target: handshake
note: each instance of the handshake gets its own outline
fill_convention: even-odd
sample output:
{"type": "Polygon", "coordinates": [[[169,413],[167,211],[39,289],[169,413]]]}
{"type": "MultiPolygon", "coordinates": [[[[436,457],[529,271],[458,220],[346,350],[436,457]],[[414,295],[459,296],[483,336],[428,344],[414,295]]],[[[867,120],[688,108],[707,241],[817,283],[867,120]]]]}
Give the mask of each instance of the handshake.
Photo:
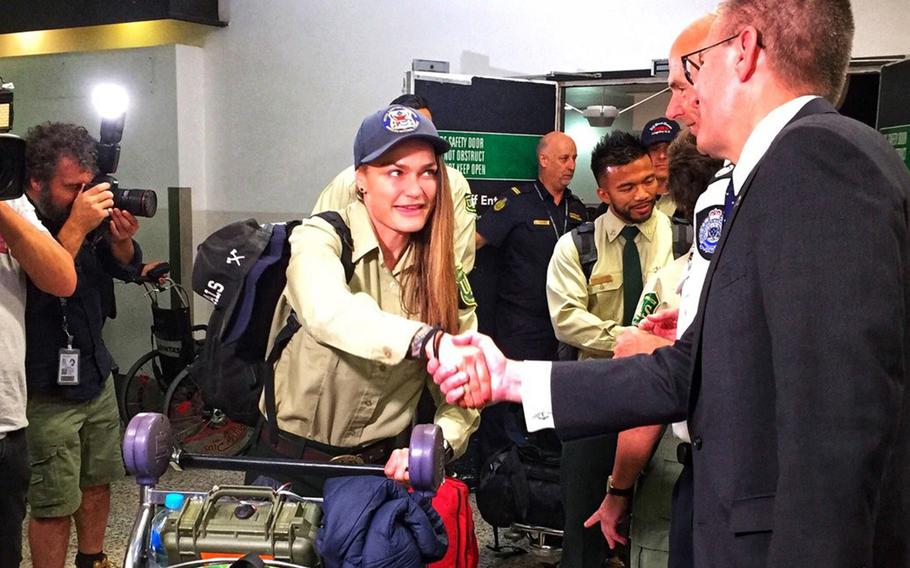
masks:
{"type": "Polygon", "coordinates": [[[474,332],[468,332],[463,334],[454,336],[445,334],[439,344],[438,351],[433,353],[427,364],[427,369],[433,377],[434,381],[440,388],[448,403],[465,408],[480,408],[492,403],[502,401],[520,402],[520,374],[518,370],[520,363],[506,358],[490,337],[474,332]]]}
{"type": "MultiPolygon", "coordinates": [[[[537,373],[532,362],[516,361],[506,358],[490,337],[476,332],[469,332],[459,335],[444,334],[435,352],[430,353],[427,369],[440,389],[448,403],[465,408],[481,408],[489,404],[502,401],[522,403],[521,387],[525,379],[533,380],[537,373]]],[[[651,353],[654,349],[672,344],[676,336],[678,309],[660,311],[649,316],[637,326],[626,329],[617,339],[613,356],[617,358],[638,354],[651,353]]]]}

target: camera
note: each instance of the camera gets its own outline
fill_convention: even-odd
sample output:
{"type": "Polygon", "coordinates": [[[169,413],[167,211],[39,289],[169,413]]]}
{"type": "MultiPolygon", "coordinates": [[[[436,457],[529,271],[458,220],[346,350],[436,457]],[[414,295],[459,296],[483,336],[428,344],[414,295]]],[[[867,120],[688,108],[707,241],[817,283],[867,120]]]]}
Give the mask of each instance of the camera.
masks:
{"type": "Polygon", "coordinates": [[[147,189],[130,189],[120,188],[118,180],[109,174],[105,173],[99,173],[93,180],[90,185],[94,186],[101,183],[110,183],[110,190],[113,194],[114,207],[128,212],[137,217],[146,217],[151,218],[156,214],[157,208],[157,196],[155,191],[147,189]]]}
{"type": "Polygon", "coordinates": [[[8,200],[20,197],[24,191],[25,165],[25,141],[17,136],[9,134],[0,134],[0,200],[8,200]]]}
{"type": "Polygon", "coordinates": [[[115,173],[119,164],[120,148],[125,115],[121,115],[113,119],[104,118],[101,125],[100,140],[97,145],[97,164],[99,172],[92,181],[92,186],[102,183],[110,183],[110,190],[113,194],[114,207],[127,211],[136,217],[153,217],[157,210],[157,195],[153,190],[145,189],[130,189],[120,188],[118,180],[110,174],[115,173]]]}

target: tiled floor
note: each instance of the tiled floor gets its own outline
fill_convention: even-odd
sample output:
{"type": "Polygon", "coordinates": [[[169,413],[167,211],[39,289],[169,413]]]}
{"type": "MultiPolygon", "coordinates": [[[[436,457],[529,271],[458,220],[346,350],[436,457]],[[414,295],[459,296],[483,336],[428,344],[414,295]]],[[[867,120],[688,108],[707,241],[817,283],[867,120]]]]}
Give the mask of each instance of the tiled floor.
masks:
{"type": "MultiPolygon", "coordinates": [[[[107,531],[106,550],[114,566],[121,566],[133,520],[138,504],[138,491],[131,478],[114,484],[113,489],[111,513],[107,531]]],[[[487,547],[493,542],[492,528],[480,519],[475,507],[475,522],[480,550],[480,568],[539,568],[553,565],[556,559],[548,555],[537,555],[531,552],[504,557],[500,557],[487,547]]],[[[187,470],[182,472],[170,471],[163,478],[159,487],[199,491],[209,489],[214,485],[237,484],[242,482],[242,474],[237,473],[196,470],[187,470]]],[[[32,568],[30,552],[25,538],[23,568],[32,568]]],[[[70,545],[70,560],[66,567],[71,567],[75,553],[75,536],[70,545]]],[[[511,542],[501,538],[501,543],[511,542]]],[[[515,544],[524,545],[521,540],[515,544]]]]}

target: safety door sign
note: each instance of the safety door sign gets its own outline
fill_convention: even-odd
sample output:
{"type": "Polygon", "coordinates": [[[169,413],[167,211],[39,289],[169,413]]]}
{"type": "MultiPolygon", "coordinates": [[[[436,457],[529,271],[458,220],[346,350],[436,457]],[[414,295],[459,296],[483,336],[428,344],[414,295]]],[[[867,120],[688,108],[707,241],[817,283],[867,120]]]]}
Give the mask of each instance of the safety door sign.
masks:
{"type": "Polygon", "coordinates": [[[447,164],[457,169],[468,179],[502,180],[514,181],[533,180],[537,178],[537,165],[536,148],[541,136],[537,135],[455,131],[440,130],[439,134],[451,144],[451,149],[443,156],[447,164]]]}

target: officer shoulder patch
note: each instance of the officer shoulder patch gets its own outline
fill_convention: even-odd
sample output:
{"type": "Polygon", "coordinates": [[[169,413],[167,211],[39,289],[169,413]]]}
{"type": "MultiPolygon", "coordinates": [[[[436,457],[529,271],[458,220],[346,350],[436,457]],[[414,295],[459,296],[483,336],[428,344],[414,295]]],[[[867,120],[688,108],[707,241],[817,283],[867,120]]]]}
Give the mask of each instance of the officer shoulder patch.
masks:
{"type": "Polygon", "coordinates": [[[508,199],[504,197],[500,197],[495,203],[492,207],[493,211],[499,212],[505,208],[507,200],[508,199]]]}
{"type": "Polygon", "coordinates": [[[459,265],[456,269],[456,283],[459,291],[460,307],[476,307],[476,303],[470,283],[463,269],[459,265]]]}
{"type": "Polygon", "coordinates": [[[715,206],[698,212],[696,216],[697,246],[700,255],[705,259],[710,261],[719,242],[723,226],[723,208],[715,206]]]}
{"type": "Polygon", "coordinates": [[[515,195],[519,195],[521,194],[521,190],[518,188],[514,186],[512,188],[511,186],[511,190],[515,195]]]}
{"type": "Polygon", "coordinates": [[[464,197],[465,204],[465,208],[467,212],[472,214],[476,214],[476,206],[478,199],[478,195],[469,194],[464,197]]]}
{"type": "Polygon", "coordinates": [[[569,217],[573,220],[580,222],[584,221],[583,220],[582,216],[577,213],[573,212],[569,212],[569,217]]]}

